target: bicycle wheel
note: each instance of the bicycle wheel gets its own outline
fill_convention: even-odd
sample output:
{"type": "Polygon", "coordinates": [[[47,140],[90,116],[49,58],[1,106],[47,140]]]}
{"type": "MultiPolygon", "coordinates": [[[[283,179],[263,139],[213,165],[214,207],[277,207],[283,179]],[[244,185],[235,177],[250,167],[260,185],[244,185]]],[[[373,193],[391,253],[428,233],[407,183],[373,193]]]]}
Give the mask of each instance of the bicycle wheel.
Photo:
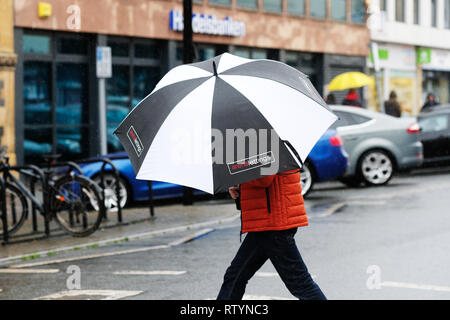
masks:
{"type": "Polygon", "coordinates": [[[105,206],[98,186],[91,180],[85,177],[68,175],[57,180],[52,187],[51,198],[51,208],[59,225],[67,232],[76,237],[82,237],[90,235],[97,230],[105,213],[105,206]]]}
{"type": "MultiPolygon", "coordinates": [[[[8,234],[11,234],[15,232],[21,227],[25,220],[27,216],[28,208],[28,204],[24,195],[18,188],[11,184],[7,182],[5,192],[6,200],[7,222],[8,230],[8,234]]],[[[3,237],[3,221],[4,220],[0,219],[0,237],[3,237]]]]}

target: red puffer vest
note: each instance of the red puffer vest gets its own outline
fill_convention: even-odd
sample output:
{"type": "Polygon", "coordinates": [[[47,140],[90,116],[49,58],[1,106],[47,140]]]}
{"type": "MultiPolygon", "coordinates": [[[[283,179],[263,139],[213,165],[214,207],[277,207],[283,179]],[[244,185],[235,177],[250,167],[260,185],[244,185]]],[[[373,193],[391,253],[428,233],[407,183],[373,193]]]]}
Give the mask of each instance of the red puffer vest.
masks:
{"type": "Polygon", "coordinates": [[[242,233],[258,231],[283,230],[296,227],[307,226],[308,222],[304,204],[304,200],[301,193],[300,174],[297,170],[284,172],[279,174],[268,176],[242,184],[240,188],[240,192],[242,216],[242,233]]]}

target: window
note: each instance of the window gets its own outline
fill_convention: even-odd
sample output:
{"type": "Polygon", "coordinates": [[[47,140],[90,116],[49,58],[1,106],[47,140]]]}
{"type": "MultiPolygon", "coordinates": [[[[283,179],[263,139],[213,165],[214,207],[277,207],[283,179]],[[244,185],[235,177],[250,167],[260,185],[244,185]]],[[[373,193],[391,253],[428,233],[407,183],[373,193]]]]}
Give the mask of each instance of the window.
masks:
{"type": "Polygon", "coordinates": [[[253,59],[267,59],[268,57],[268,53],[266,50],[260,49],[252,49],[239,47],[234,50],[234,55],[236,55],[244,58],[253,59]]]}
{"type": "Polygon", "coordinates": [[[445,0],[444,3],[444,24],[445,28],[450,29],[450,0],[445,0]]]}
{"type": "Polygon", "coordinates": [[[405,0],[396,0],[395,5],[395,20],[398,22],[405,22],[405,0]]]}
{"type": "Polygon", "coordinates": [[[414,20],[414,24],[419,24],[419,0],[414,0],[413,4],[414,18],[413,16],[414,20]]]}
{"type": "Polygon", "coordinates": [[[437,0],[431,0],[431,26],[433,27],[437,27],[437,0]]]}
{"type": "Polygon", "coordinates": [[[363,0],[352,0],[351,3],[351,21],[355,23],[361,23],[361,24],[365,23],[365,1],[363,0]]]}
{"type": "Polygon", "coordinates": [[[421,128],[423,133],[430,132],[435,132],[444,131],[448,129],[448,118],[447,114],[443,114],[441,115],[433,116],[421,118],[419,120],[419,124],[421,128]]]}
{"type": "Polygon", "coordinates": [[[287,9],[288,13],[296,15],[301,15],[301,16],[305,15],[305,0],[288,0],[288,5],[287,9]]]}
{"type": "Polygon", "coordinates": [[[30,35],[24,34],[23,37],[23,52],[26,53],[48,54],[50,53],[50,37],[48,36],[36,35],[30,35]]]}
{"type": "Polygon", "coordinates": [[[216,4],[220,5],[229,6],[231,5],[231,0],[209,0],[209,3],[212,4],[216,4]]]}
{"type": "Polygon", "coordinates": [[[342,21],[346,21],[346,13],[347,11],[346,0],[332,0],[331,5],[331,16],[333,20],[342,21]]]}
{"type": "Polygon", "coordinates": [[[379,3],[380,11],[386,11],[386,0],[379,0],[379,3]]]}
{"type": "Polygon", "coordinates": [[[106,80],[106,98],[107,120],[107,136],[108,152],[115,152],[123,150],[121,143],[113,134],[115,129],[127,115],[132,107],[134,107],[153,90],[161,76],[160,71],[159,60],[161,55],[160,46],[158,42],[145,39],[119,38],[115,38],[108,41],[108,45],[111,45],[112,51],[112,77],[106,80]]]}
{"type": "Polygon", "coordinates": [[[361,124],[370,121],[371,119],[367,117],[347,112],[337,111],[332,111],[340,118],[330,127],[335,128],[361,124]]]}
{"type": "Polygon", "coordinates": [[[271,12],[282,12],[282,0],[264,0],[263,3],[264,11],[271,12]]]}
{"type": "Polygon", "coordinates": [[[237,6],[242,8],[253,9],[257,9],[258,7],[258,0],[237,0],[237,6]]]}
{"type": "Polygon", "coordinates": [[[313,0],[315,1],[310,1],[310,16],[316,18],[326,18],[326,0],[313,0]]]}
{"type": "Polygon", "coordinates": [[[61,153],[64,159],[76,159],[88,157],[90,124],[89,111],[89,70],[90,38],[86,35],[78,34],[74,35],[60,32],[51,34],[35,33],[26,31],[23,36],[23,111],[24,159],[26,163],[42,162],[42,154],[53,153],[61,153]]]}

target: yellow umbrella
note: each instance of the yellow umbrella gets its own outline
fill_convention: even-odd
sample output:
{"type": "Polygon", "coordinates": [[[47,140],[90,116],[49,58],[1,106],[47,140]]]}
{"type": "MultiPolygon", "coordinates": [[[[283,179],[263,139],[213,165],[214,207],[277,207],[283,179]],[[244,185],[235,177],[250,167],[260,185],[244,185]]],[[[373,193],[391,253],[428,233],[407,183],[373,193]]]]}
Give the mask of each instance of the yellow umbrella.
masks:
{"type": "Polygon", "coordinates": [[[373,80],[366,75],[360,72],[345,72],[335,77],[331,82],[328,87],[328,91],[336,91],[348,89],[353,88],[358,88],[370,84],[373,80]]]}

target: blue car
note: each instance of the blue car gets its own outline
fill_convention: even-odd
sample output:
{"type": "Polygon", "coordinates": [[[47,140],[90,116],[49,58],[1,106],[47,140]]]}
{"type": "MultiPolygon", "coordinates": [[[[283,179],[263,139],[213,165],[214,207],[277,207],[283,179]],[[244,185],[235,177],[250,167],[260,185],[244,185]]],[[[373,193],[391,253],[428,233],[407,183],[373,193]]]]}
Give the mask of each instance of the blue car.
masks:
{"type": "MultiPolygon", "coordinates": [[[[301,179],[303,196],[306,196],[312,189],[314,183],[324,181],[336,179],[344,173],[348,164],[347,159],[347,155],[342,147],[342,141],[337,134],[335,129],[330,129],[320,139],[311,152],[302,170],[301,179]]],[[[125,152],[110,154],[104,157],[112,160],[120,173],[120,183],[121,207],[125,206],[129,201],[138,201],[147,200],[149,196],[148,182],[143,180],[137,180],[131,164],[125,152]]],[[[163,182],[156,181],[152,182],[153,199],[174,198],[183,196],[183,187],[179,185],[163,182]]],[[[113,211],[117,209],[117,200],[115,194],[115,179],[113,174],[109,172],[104,177],[106,201],[107,208],[113,211]]],[[[102,165],[100,161],[81,165],[84,175],[92,179],[98,183],[101,181],[100,172],[102,165]]],[[[194,195],[203,194],[204,192],[198,190],[194,190],[194,195]]]]}

